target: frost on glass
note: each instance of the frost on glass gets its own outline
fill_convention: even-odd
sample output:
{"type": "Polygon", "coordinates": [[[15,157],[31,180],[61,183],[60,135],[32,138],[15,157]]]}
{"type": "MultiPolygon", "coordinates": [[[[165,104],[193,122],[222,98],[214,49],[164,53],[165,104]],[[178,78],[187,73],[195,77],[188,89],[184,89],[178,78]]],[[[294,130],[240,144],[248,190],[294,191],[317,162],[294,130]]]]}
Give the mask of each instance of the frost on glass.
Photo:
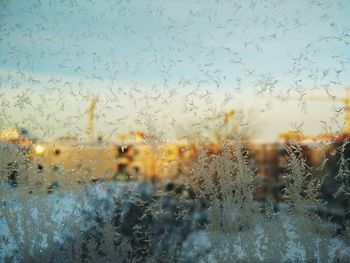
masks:
{"type": "Polygon", "coordinates": [[[350,174],[349,170],[350,106],[350,26],[348,17],[350,5],[346,0],[323,1],[313,0],[257,0],[173,1],[168,0],[38,1],[30,0],[4,1],[0,5],[0,262],[15,262],[348,262],[350,258],[350,174]]]}

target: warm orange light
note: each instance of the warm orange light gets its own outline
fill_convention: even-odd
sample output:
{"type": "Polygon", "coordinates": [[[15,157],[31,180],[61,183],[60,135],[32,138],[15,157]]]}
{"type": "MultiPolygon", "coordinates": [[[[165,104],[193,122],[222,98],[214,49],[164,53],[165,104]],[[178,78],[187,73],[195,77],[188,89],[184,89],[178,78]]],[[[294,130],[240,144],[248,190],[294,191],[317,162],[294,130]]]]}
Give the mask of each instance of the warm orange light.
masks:
{"type": "Polygon", "coordinates": [[[36,145],[34,149],[36,154],[40,155],[44,153],[45,149],[42,145],[36,145]]]}

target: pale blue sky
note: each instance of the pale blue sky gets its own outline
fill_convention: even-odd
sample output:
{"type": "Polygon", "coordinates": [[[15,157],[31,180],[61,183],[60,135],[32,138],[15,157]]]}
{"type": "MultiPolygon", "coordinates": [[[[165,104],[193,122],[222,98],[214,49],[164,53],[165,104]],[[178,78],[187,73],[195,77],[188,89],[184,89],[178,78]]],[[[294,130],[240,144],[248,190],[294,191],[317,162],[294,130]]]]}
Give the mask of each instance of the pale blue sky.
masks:
{"type": "MultiPolygon", "coordinates": [[[[110,112],[115,116],[121,117],[130,111],[128,97],[135,95],[134,89],[155,99],[160,91],[163,97],[176,92],[183,112],[187,107],[184,97],[199,96],[190,92],[197,87],[203,96],[209,91],[215,102],[227,92],[235,94],[234,105],[250,104],[245,92],[253,94],[259,92],[266,96],[291,89],[299,93],[310,92],[314,88],[319,89],[318,93],[326,95],[325,88],[335,95],[342,94],[343,85],[350,84],[350,23],[347,16],[350,12],[350,1],[343,0],[335,1],[304,0],[238,1],[167,1],[163,0],[145,1],[23,1],[2,1],[0,11],[0,91],[3,99],[12,94],[11,104],[14,108],[19,107],[14,98],[24,93],[34,100],[41,94],[47,99],[48,106],[52,105],[49,98],[55,94],[47,89],[55,88],[57,93],[61,93],[69,105],[72,89],[82,101],[75,113],[83,114],[89,95],[96,94],[107,98],[114,92],[121,96],[125,104],[122,112],[110,112]]],[[[14,122],[26,123],[26,117],[7,108],[2,115],[3,127],[8,114],[14,122]]],[[[71,112],[72,106],[67,108],[56,118],[62,118],[71,112]]],[[[142,109],[145,101],[140,99],[132,109],[142,109]]],[[[28,112],[38,111],[36,106],[24,105],[28,112]]],[[[204,100],[197,105],[200,111],[207,105],[204,100]]],[[[101,119],[109,119],[111,115],[106,113],[101,119]]],[[[278,111],[271,109],[278,119],[278,111]]],[[[45,119],[50,119],[46,114],[41,112],[45,119]]],[[[71,105],[79,103],[77,98],[71,105]]],[[[252,106],[259,103],[251,102],[252,106]]]]}

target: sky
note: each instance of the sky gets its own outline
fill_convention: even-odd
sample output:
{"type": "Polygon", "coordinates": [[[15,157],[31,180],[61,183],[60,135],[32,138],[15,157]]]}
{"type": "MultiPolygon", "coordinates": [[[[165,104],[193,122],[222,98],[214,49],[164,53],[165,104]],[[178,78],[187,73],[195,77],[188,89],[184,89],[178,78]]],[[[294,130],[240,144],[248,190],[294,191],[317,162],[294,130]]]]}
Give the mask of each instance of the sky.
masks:
{"type": "Polygon", "coordinates": [[[350,11],[350,2],[345,0],[311,0],[229,1],[225,0],[205,1],[171,1],[161,0],[139,1],[82,1],[78,0],[62,1],[0,1],[0,128],[15,125],[24,126],[40,137],[49,139],[69,134],[85,137],[87,121],[86,112],[89,101],[94,95],[100,97],[96,109],[96,129],[99,134],[110,136],[138,128],[150,132],[156,129],[162,134],[175,134],[177,130],[195,129],[198,122],[201,129],[206,129],[208,118],[233,108],[244,116],[241,122],[259,126],[256,138],[273,139],[281,132],[300,127],[307,133],[317,134],[323,132],[326,125],[333,133],[341,129],[343,113],[342,105],[331,100],[319,102],[306,100],[308,95],[317,95],[325,97],[344,96],[344,85],[350,85],[350,23],[347,15],[350,11]],[[305,99],[301,101],[277,99],[288,96],[305,99]]]}

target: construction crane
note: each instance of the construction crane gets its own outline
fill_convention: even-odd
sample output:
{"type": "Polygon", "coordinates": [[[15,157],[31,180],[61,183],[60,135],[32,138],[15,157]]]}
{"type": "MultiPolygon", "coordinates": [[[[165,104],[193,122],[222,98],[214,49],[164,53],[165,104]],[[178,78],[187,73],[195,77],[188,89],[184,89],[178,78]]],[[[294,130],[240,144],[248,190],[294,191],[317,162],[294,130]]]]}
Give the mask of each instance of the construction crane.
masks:
{"type": "MultiPolygon", "coordinates": [[[[345,136],[350,135],[350,86],[346,86],[345,89],[345,96],[343,97],[329,96],[330,97],[314,96],[303,96],[302,99],[320,101],[335,101],[342,102],[344,105],[344,123],[343,132],[341,135],[345,136]]],[[[298,138],[296,139],[301,140],[305,137],[304,136],[300,134],[292,132],[286,132],[288,133],[281,134],[280,137],[286,139],[287,137],[290,138],[298,138]]],[[[301,97],[292,97],[290,96],[286,98],[289,99],[301,99],[301,97]]],[[[322,138],[325,136],[317,136],[322,138]]],[[[314,136],[309,136],[310,138],[314,136]]]]}
{"type": "MultiPolygon", "coordinates": [[[[234,110],[230,110],[224,113],[224,123],[226,125],[233,116],[235,112],[234,110]]],[[[222,113],[218,113],[220,114],[217,114],[210,118],[212,120],[214,120],[219,119],[223,117],[223,114],[222,113]]]]}
{"type": "Polygon", "coordinates": [[[97,100],[98,102],[98,97],[93,97],[90,101],[90,103],[88,109],[88,126],[87,130],[88,138],[90,141],[94,141],[95,140],[94,127],[95,116],[94,111],[96,106],[97,100]]]}
{"type": "MultiPolygon", "coordinates": [[[[210,120],[215,120],[220,119],[224,117],[224,127],[222,127],[227,129],[227,126],[229,122],[233,117],[235,113],[235,110],[231,109],[232,110],[227,111],[223,114],[221,113],[217,114],[210,118],[210,120]]],[[[218,131],[216,131],[216,137],[218,141],[221,141],[222,139],[222,133],[221,133],[218,131]]]]}
{"type": "Polygon", "coordinates": [[[229,110],[231,111],[225,112],[224,122],[226,126],[226,124],[227,124],[229,120],[233,117],[235,112],[234,110],[229,110]]]}
{"type": "Polygon", "coordinates": [[[350,86],[346,86],[345,89],[345,97],[320,97],[311,96],[309,97],[305,97],[305,99],[309,100],[326,101],[324,100],[328,101],[331,100],[341,102],[344,104],[344,122],[343,133],[346,134],[350,135],[350,86]]]}

